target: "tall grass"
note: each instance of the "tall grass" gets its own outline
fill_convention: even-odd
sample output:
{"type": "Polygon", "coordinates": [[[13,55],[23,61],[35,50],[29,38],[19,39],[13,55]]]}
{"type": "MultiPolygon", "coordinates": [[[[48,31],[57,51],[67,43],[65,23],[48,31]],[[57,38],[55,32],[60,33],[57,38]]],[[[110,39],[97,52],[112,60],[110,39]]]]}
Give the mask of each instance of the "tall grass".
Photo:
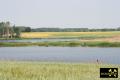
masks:
{"type": "MultiPolygon", "coordinates": [[[[0,80],[102,80],[104,79],[100,79],[99,74],[100,76],[99,71],[99,69],[102,67],[116,67],[120,69],[120,65],[113,65],[97,64],[87,64],[89,63],[85,64],[79,63],[80,64],[76,63],[77,64],[73,63],[53,63],[45,62],[47,63],[43,62],[7,62],[1,61],[0,64],[0,80]]],[[[120,76],[118,79],[114,79],[116,80],[120,80],[120,76]]],[[[111,78],[110,80],[112,80],[111,78]]]]}

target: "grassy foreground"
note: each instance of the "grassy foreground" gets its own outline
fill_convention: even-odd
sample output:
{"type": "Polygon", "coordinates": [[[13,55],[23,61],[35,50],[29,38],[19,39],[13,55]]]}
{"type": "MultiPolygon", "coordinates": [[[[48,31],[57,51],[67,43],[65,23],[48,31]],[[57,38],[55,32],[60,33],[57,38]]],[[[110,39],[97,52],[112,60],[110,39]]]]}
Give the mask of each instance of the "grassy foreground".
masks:
{"type": "Polygon", "coordinates": [[[28,46],[47,46],[45,47],[53,46],[68,47],[76,47],[80,46],[85,47],[120,47],[120,42],[110,42],[96,41],[91,41],[93,42],[89,41],[80,41],[76,42],[75,40],[75,42],[71,41],[65,41],[59,42],[60,41],[56,42],[40,42],[34,43],[26,42],[28,43],[24,42],[14,42],[16,43],[12,42],[0,42],[0,47],[13,47],[28,46]]]}
{"type": "MultiPolygon", "coordinates": [[[[12,61],[10,62],[0,61],[0,80],[104,80],[99,77],[99,72],[100,68],[104,67],[105,69],[105,67],[109,68],[110,67],[114,67],[120,69],[120,65],[115,65],[99,64],[95,64],[97,63],[92,64],[91,62],[91,64],[85,63],[87,64],[79,63],[80,64],[76,63],[57,63],[41,62],[12,62],[12,61]]],[[[104,79],[107,80],[120,80],[120,77],[116,79],[104,79]]]]}

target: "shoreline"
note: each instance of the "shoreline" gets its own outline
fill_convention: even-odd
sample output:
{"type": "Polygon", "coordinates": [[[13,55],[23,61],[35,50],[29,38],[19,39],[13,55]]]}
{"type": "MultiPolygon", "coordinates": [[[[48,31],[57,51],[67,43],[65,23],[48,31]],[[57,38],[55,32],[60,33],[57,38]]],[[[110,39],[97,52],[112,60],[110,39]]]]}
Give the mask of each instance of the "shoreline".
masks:
{"type": "Polygon", "coordinates": [[[97,41],[58,41],[54,42],[34,42],[36,43],[28,42],[0,42],[0,47],[17,47],[32,46],[41,46],[50,47],[54,46],[58,47],[56,46],[61,47],[120,47],[120,42],[111,42],[97,41]]]}

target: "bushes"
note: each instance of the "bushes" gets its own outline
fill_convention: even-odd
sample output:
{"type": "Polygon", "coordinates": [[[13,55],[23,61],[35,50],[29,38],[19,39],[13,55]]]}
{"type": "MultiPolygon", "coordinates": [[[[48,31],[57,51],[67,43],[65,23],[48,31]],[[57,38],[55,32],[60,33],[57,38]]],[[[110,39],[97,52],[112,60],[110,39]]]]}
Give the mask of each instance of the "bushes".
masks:
{"type": "Polygon", "coordinates": [[[83,42],[85,43],[81,46],[83,46],[96,47],[120,47],[120,42],[83,42]]]}

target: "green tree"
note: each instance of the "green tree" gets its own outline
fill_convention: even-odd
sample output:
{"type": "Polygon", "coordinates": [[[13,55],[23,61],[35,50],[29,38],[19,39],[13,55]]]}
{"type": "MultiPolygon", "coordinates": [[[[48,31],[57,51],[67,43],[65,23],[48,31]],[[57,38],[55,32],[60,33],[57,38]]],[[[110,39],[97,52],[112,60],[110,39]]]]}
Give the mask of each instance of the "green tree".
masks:
{"type": "Polygon", "coordinates": [[[16,38],[20,38],[21,31],[19,27],[17,27],[13,26],[14,33],[17,34],[15,36],[16,38]]]}

